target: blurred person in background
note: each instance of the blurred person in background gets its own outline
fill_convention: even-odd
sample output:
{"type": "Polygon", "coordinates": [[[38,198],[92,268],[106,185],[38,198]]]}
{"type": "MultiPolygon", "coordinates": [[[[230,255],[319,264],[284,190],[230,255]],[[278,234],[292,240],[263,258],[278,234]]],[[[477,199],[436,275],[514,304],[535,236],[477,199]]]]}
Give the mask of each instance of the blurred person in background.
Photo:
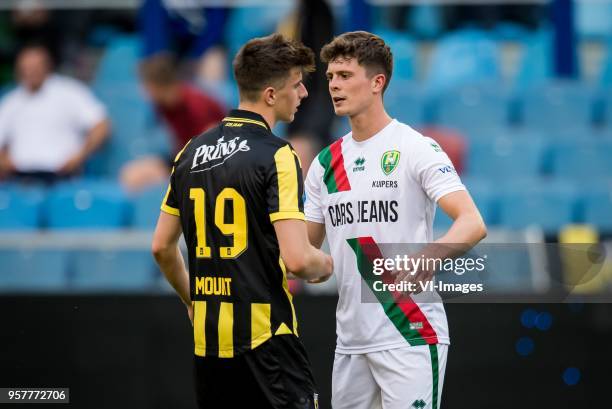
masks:
{"type": "Polygon", "coordinates": [[[143,85],[146,92],[159,115],[168,126],[173,137],[173,153],[171,158],[147,157],[135,160],[125,165],[121,172],[121,182],[129,190],[135,191],[150,185],[160,183],[166,180],[169,174],[169,168],[176,153],[194,136],[198,135],[219,123],[225,117],[225,110],[223,106],[200,90],[179,78],[174,58],[169,54],[165,53],[152,56],[142,62],[140,66],[140,73],[143,85]]]}
{"type": "Polygon", "coordinates": [[[20,85],[5,96],[0,104],[0,176],[18,179],[49,182],[77,175],[85,162],[96,149],[102,145],[109,135],[109,121],[107,120],[105,107],[97,100],[86,86],[75,80],[53,73],[50,55],[47,49],[39,45],[28,45],[19,52],[16,65],[16,72],[20,85]]]}
{"type": "MultiPolygon", "coordinates": [[[[331,142],[331,128],[334,120],[333,107],[327,91],[327,82],[324,76],[318,75],[310,75],[305,78],[305,85],[309,91],[309,97],[302,102],[301,109],[296,113],[294,121],[288,125],[288,138],[301,160],[304,176],[307,174],[310,164],[320,150],[331,142]]],[[[334,32],[334,18],[328,2],[324,0],[299,0],[296,11],[285,24],[280,26],[279,31],[300,41],[310,48],[318,55],[323,45],[332,40],[334,32]]],[[[315,64],[316,72],[322,72],[326,68],[317,57],[315,64]]]]}
{"type": "Polygon", "coordinates": [[[227,11],[224,7],[202,7],[202,2],[191,0],[144,0],[139,11],[139,27],[143,42],[143,52],[145,59],[158,54],[171,53],[186,62],[186,69],[192,74],[197,73],[202,65],[209,59],[225,59],[225,54],[219,52],[222,43],[227,11]]]}

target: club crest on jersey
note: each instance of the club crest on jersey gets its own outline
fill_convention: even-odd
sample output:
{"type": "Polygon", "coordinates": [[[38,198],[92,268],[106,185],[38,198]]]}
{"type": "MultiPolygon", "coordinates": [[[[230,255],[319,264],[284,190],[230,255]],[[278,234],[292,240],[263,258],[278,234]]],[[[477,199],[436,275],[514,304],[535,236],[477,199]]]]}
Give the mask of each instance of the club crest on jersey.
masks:
{"type": "Polygon", "coordinates": [[[400,156],[400,152],[396,150],[386,151],[382,156],[381,161],[381,168],[385,175],[389,175],[395,170],[399,163],[400,156]]]}
{"type": "Polygon", "coordinates": [[[244,140],[240,141],[240,137],[236,137],[228,141],[225,141],[225,137],[221,136],[217,141],[216,145],[202,145],[197,148],[194,155],[191,170],[192,168],[192,173],[206,171],[222,164],[238,152],[243,151],[249,151],[248,140],[244,140]],[[207,164],[209,165],[204,168],[195,170],[195,168],[207,164]]]}

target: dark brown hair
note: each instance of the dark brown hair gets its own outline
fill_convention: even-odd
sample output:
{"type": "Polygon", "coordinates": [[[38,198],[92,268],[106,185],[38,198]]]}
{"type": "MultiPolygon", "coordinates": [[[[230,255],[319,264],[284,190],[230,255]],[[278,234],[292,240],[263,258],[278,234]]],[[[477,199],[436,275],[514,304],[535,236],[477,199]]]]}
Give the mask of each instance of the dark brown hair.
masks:
{"type": "Polygon", "coordinates": [[[162,86],[170,85],[178,81],[177,69],[174,58],[171,55],[162,53],[157,55],[152,56],[142,61],[139,66],[139,72],[144,82],[162,86]]]}
{"type": "Polygon", "coordinates": [[[311,49],[298,42],[286,39],[281,34],[274,34],[266,37],[252,39],[240,49],[233,62],[234,75],[237,82],[241,97],[250,101],[256,101],[259,92],[269,86],[283,86],[292,68],[299,67],[306,72],[314,72],[314,54],[311,49]]]}
{"type": "Polygon", "coordinates": [[[381,74],[385,74],[386,80],[383,91],[385,91],[391,79],[393,68],[393,56],[389,46],[385,43],[383,39],[371,33],[363,31],[346,32],[336,38],[322,48],[320,55],[323,62],[328,63],[339,58],[356,58],[358,63],[365,68],[368,75],[381,74]]]}

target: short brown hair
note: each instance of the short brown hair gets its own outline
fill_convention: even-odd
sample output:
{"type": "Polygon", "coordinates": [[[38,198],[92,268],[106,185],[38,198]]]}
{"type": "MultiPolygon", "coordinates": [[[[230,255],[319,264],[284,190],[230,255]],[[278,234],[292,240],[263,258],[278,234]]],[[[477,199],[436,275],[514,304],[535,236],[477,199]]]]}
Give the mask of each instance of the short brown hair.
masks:
{"type": "Polygon", "coordinates": [[[320,55],[323,62],[328,63],[339,58],[356,58],[358,63],[365,68],[369,75],[383,73],[387,79],[383,89],[385,91],[391,79],[393,68],[393,56],[390,47],[386,44],[382,38],[371,33],[363,31],[355,31],[353,32],[348,32],[336,37],[322,48],[320,55]]]}
{"type": "Polygon", "coordinates": [[[176,83],[178,79],[177,67],[174,58],[168,54],[162,53],[150,57],[142,61],[139,66],[139,72],[144,82],[162,86],[166,86],[176,83]]]}
{"type": "Polygon", "coordinates": [[[298,67],[307,72],[314,72],[314,54],[311,49],[296,41],[285,39],[281,34],[275,34],[265,37],[252,39],[240,49],[233,62],[234,75],[237,82],[241,97],[251,101],[256,101],[259,92],[271,85],[277,86],[282,85],[289,75],[289,71],[293,68],[298,67]]]}

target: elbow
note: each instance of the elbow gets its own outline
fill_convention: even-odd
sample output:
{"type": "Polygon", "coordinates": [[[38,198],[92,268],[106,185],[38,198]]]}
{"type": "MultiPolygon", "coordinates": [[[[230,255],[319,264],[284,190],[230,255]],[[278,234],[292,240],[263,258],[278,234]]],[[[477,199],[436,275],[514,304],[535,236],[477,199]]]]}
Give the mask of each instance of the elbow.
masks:
{"type": "Polygon", "coordinates": [[[167,244],[162,242],[158,240],[154,240],[151,247],[151,252],[156,261],[161,261],[168,252],[170,248],[167,244]]]}
{"type": "Polygon", "coordinates": [[[477,231],[477,241],[479,242],[484,239],[487,235],[487,228],[484,222],[480,216],[479,221],[476,231],[477,231]]]}

